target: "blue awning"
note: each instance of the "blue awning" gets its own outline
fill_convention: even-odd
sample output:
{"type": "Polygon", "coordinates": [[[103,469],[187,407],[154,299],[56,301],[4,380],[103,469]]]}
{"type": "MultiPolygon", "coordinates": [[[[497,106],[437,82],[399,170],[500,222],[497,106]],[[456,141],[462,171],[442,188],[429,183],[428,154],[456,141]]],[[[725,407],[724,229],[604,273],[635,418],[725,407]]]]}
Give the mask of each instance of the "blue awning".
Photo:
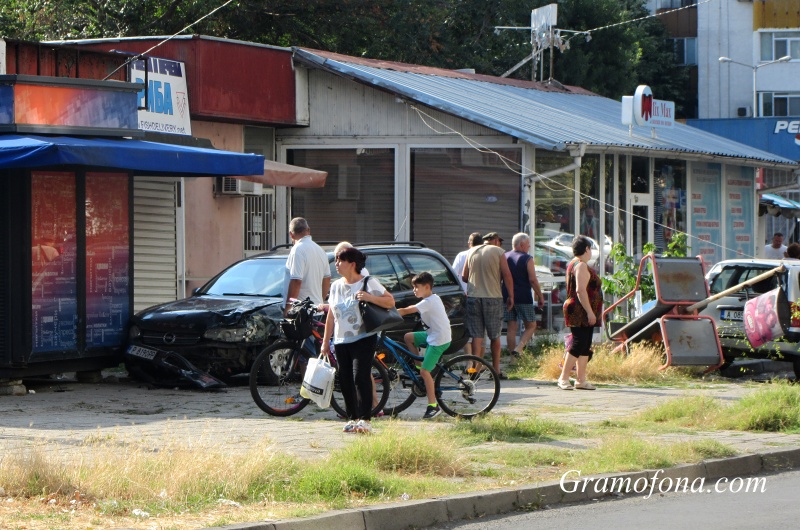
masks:
{"type": "Polygon", "coordinates": [[[213,175],[220,176],[243,175],[262,175],[264,171],[264,157],[260,155],[236,153],[220,150],[185,146],[138,140],[121,139],[71,137],[64,136],[54,137],[31,135],[0,135],[0,169],[29,169],[62,166],[79,166],[130,171],[136,174],[171,175],[213,175]]]}
{"type": "Polygon", "coordinates": [[[764,193],[760,197],[760,204],[767,206],[767,213],[774,216],[782,215],[787,218],[800,217],[800,203],[797,202],[790,199],[773,194],[764,193]]]}

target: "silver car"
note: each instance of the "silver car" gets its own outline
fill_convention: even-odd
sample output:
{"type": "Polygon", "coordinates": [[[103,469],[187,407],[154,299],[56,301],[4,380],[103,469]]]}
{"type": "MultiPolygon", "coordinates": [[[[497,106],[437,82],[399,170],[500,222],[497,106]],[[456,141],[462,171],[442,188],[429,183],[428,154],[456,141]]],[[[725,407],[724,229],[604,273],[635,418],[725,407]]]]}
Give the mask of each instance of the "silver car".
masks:
{"type": "Polygon", "coordinates": [[[720,261],[709,270],[706,276],[712,296],[754,278],[783,264],[787,270],[716,300],[701,310],[700,314],[714,318],[726,362],[731,362],[735,357],[766,358],[792,362],[796,378],[800,378],[800,297],[800,260],[740,259],[720,261]],[[745,335],[743,315],[745,302],[778,287],[782,287],[790,303],[792,315],[791,322],[786,334],[776,341],[769,342],[756,349],[751,347],[745,335]]]}

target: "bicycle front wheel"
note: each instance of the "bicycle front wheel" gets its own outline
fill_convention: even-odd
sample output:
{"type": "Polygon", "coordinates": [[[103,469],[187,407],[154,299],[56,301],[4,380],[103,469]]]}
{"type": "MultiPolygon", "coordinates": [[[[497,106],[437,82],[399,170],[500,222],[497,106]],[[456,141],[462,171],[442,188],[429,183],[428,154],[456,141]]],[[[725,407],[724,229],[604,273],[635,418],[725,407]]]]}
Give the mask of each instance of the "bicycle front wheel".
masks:
{"type": "Polygon", "coordinates": [[[491,365],[479,357],[470,355],[462,355],[453,358],[444,363],[435,378],[435,386],[437,390],[438,402],[443,411],[452,416],[468,419],[489,412],[495,405],[499,397],[500,389],[499,377],[491,365]]]}
{"type": "MultiPolygon", "coordinates": [[[[379,359],[373,359],[371,370],[371,374],[374,385],[374,390],[370,397],[373,403],[373,408],[370,415],[373,417],[384,408],[390,393],[391,385],[386,369],[379,359]],[[377,404],[374,403],[376,395],[378,400],[377,404]]],[[[331,399],[331,406],[339,415],[345,418],[347,417],[346,411],[344,407],[345,402],[340,387],[338,365],[334,383],[334,387],[331,399]]]]}
{"type": "Polygon", "coordinates": [[[304,358],[302,350],[293,343],[288,341],[278,341],[265,349],[259,354],[254,363],[250,372],[249,383],[251,395],[258,407],[270,415],[279,416],[290,416],[300,411],[309,403],[308,399],[302,398],[300,391],[302,380],[301,362],[304,358]]]}

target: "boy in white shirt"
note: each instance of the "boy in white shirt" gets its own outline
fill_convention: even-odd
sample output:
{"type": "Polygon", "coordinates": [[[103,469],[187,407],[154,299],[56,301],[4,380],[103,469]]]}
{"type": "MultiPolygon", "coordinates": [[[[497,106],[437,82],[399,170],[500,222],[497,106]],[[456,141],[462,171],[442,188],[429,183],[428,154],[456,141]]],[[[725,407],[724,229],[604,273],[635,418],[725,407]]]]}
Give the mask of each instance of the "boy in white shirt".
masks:
{"type": "Polygon", "coordinates": [[[420,374],[425,383],[428,405],[423,419],[431,419],[438,415],[441,411],[436,399],[433,377],[430,372],[450,345],[451,341],[451,331],[449,319],[442,301],[438,295],[432,293],[434,281],[433,276],[428,272],[423,272],[412,278],[412,283],[414,295],[422,299],[418,304],[397,310],[402,315],[418,312],[427,331],[406,333],[404,337],[405,344],[412,353],[419,355],[419,346],[427,344],[423,362],[420,370],[420,374]]]}

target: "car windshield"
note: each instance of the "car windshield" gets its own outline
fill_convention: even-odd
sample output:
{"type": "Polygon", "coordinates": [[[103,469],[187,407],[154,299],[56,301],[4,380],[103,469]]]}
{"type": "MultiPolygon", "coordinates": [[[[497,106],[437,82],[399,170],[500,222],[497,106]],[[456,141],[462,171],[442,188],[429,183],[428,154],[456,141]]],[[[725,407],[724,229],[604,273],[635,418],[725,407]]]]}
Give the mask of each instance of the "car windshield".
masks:
{"type": "MultiPolygon", "coordinates": [[[[716,294],[750,280],[772,269],[771,267],[763,266],[729,265],[723,267],[713,278],[709,287],[711,295],[716,294]]],[[[758,296],[778,287],[781,283],[785,289],[785,276],[776,275],[760,281],[747,287],[742,289],[750,296],[758,296]]]]}
{"type": "Polygon", "coordinates": [[[222,295],[241,295],[281,297],[283,292],[286,257],[279,259],[254,259],[243,261],[232,266],[224,272],[215,280],[203,289],[203,294],[222,295]]]}

